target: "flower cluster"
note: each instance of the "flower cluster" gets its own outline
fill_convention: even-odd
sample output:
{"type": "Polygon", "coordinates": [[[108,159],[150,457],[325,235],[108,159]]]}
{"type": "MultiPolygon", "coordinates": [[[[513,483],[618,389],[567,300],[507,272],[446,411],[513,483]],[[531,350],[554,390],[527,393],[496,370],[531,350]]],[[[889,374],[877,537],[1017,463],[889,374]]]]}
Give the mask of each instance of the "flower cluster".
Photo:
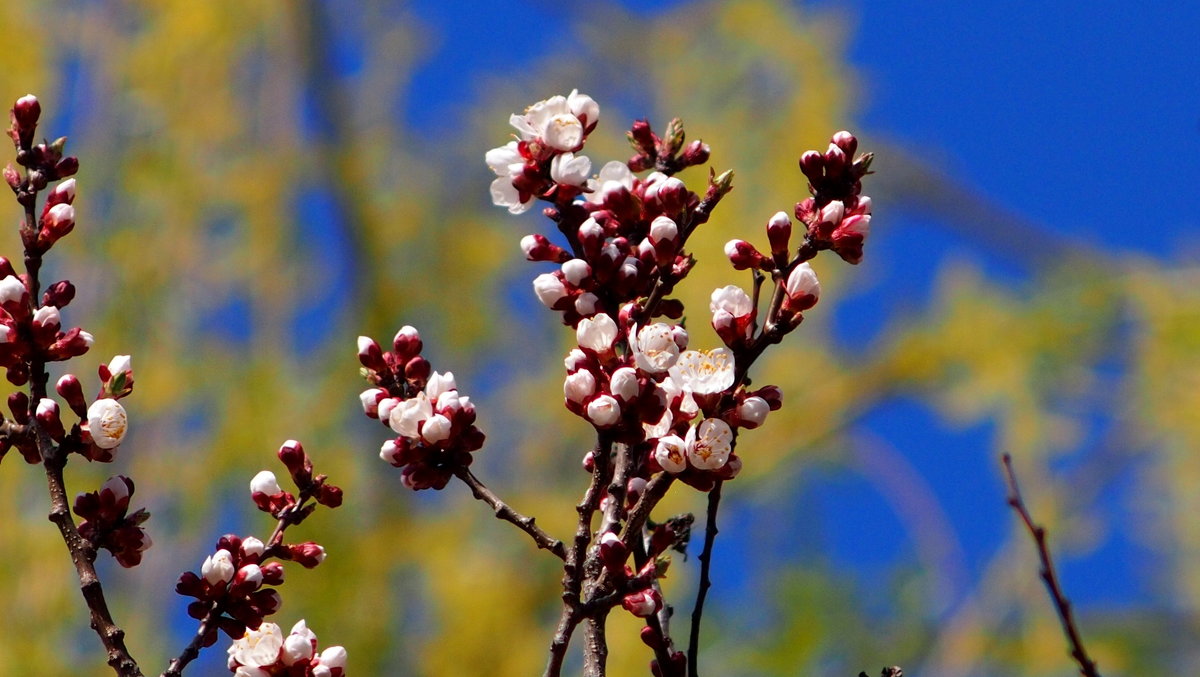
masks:
{"type": "Polygon", "coordinates": [[[519,139],[487,152],[486,162],[497,176],[490,188],[494,203],[508,208],[511,213],[518,214],[527,210],[537,197],[547,197],[547,191],[553,191],[559,199],[569,200],[582,191],[591,170],[590,159],[575,155],[599,120],[599,106],[589,97],[574,90],[567,97],[556,96],[529,107],[523,115],[511,115],[510,124],[518,131],[519,139]]]}
{"type": "MultiPolygon", "coordinates": [[[[295,440],[287,440],[276,454],[288,470],[293,482],[299,490],[301,498],[311,497],[316,503],[331,508],[339,507],[343,499],[342,490],[338,487],[328,483],[325,475],[314,475],[312,461],[305,452],[301,443],[295,440]]],[[[274,473],[266,469],[257,473],[250,483],[251,497],[258,508],[280,519],[297,506],[297,496],[281,488],[274,473]]]]}
{"type": "Polygon", "coordinates": [[[486,436],[475,426],[476,410],[469,397],[459,394],[453,373],[433,372],[429,362],[420,355],[423,345],[417,329],[406,325],[394,337],[391,351],[384,352],[374,340],[367,337],[358,337],[358,354],[365,378],[373,387],[360,394],[365,415],[379,420],[398,436],[383,443],[379,457],[401,470],[401,481],[412,490],[444,488],[456,469],[468,467],[472,461],[471,453],[482,447],[486,436]]]}
{"type": "Polygon", "coordinates": [[[257,629],[247,630],[244,636],[232,643],[228,650],[228,668],[238,677],[344,677],[347,652],[342,646],[331,646],[317,654],[317,635],[301,620],[295,624],[288,635],[284,636],[279,625],[264,621],[257,629]]]}
{"type": "Polygon", "coordinates": [[[213,615],[214,609],[219,609],[204,640],[204,646],[211,646],[216,640],[218,627],[232,637],[240,637],[246,629],[259,627],[265,617],[277,612],[283,601],[275,589],[264,587],[280,585],[285,578],[281,562],[265,562],[266,546],[260,539],[251,536],[244,539],[229,533],[219,539],[214,553],[206,558],[200,569],[199,574],[189,571],[181,575],[176,587],[177,594],[195,598],[188,606],[188,615],[200,621],[213,615]]]}
{"type": "Polygon", "coordinates": [[[70,282],[62,281],[50,286],[43,295],[40,306],[33,308],[26,281],[17,275],[10,261],[0,256],[0,365],[6,369],[6,378],[15,385],[23,385],[29,381],[29,362],[35,358],[45,362],[62,361],[85,354],[94,342],[92,335],[78,327],[62,330],[61,310],[74,298],[75,288],[70,282]]]}
{"type": "Polygon", "coordinates": [[[119,475],[108,479],[98,491],[78,494],[72,511],[83,520],[78,527],[79,533],[96,549],[103,548],[109,550],[119,564],[128,569],[141,563],[142,553],[152,545],[151,538],[141,526],[150,516],[144,508],[127,515],[134,488],[134,482],[127,477],[119,475]]]}
{"type": "MultiPolygon", "coordinates": [[[[233,638],[241,637],[248,629],[260,628],[263,618],[277,612],[283,602],[277,591],[264,586],[278,586],[284,582],[283,562],[270,560],[294,561],[306,568],[314,568],[324,561],[326,554],[324,547],[312,542],[285,545],[283,538],[288,527],[301,523],[319,504],[334,509],[342,504],[342,489],[327,482],[326,475],[314,475],[312,462],[298,441],[288,439],[278,451],[278,457],[288,470],[297,488],[297,494],[284,491],[273,472],[263,470],[250,481],[251,498],[258,508],[278,519],[277,527],[266,543],[253,536],[243,538],[230,533],[218,539],[214,553],[206,558],[198,573],[184,572],[176,585],[176,593],[197,599],[188,606],[189,616],[206,622],[207,631],[202,640],[204,646],[210,646],[217,640],[217,627],[233,638]]],[[[281,672],[265,674],[294,674],[281,672]]]]}

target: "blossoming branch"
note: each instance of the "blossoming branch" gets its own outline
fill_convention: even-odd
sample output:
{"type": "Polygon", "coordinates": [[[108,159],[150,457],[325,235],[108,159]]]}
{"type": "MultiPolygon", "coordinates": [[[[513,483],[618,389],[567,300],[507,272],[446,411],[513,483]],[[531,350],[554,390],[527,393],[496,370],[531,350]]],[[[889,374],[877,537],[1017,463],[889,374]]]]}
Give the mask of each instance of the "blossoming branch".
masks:
{"type": "Polygon", "coordinates": [[[641,639],[651,651],[650,673],[659,677],[698,676],[699,635],[722,484],[737,477],[744,463],[737,446],[740,432],[758,427],[783,403],[779,387],[753,385],[748,372],[760,354],[797,328],[820,297],[820,284],[810,261],[825,250],[854,265],[861,261],[871,218],[871,199],[860,193],[873,156],[857,154],[857,140],[849,132],[837,132],[825,152],[807,151],[798,161],[811,195],[767,219],[764,251],[744,240],[730,240],[724,251],[734,269],[750,271],[750,290],[731,284],[711,292],[710,323],[723,345],[696,349],[683,322],[685,305],[671,294],[698,262],[686,245],[733,187],[733,172],[710,173],[704,189],[694,192],[675,174],[708,161],[711,149],[699,139],[686,143],[683,122],[674,118],[660,136],[642,119],[627,132],[634,154],[629,160],[607,162],[593,175],[593,162],[581,152],[600,119],[600,107],[591,97],[574,91],[539,102],[509,119],[517,138],[487,152],[484,160],[496,176],[489,189],[494,204],[520,215],[540,202],[557,235],[529,234],[519,242],[526,259],[556,267],[533,278],[534,295],[574,332],[576,345],[564,359],[563,405],[593,429],[597,441],[580,459],[590,481],[577,506],[577,529],[569,542],[553,537],[495,495],[469,469],[474,453],[484,446],[473,403],[459,393],[453,374],[433,371],[416,328],[402,327],[387,351],[369,337],[359,337],[359,359],[371,388],[361,394],[365,414],[389,427],[394,436],[384,441],[379,457],[401,470],[401,481],[411,489],[440,489],[457,476],[501,518],[530,534],[536,545],[563,560],[563,610],[550,646],[545,676],[560,676],[574,632],[583,625],[585,675],[605,675],[607,616],[618,607],[645,621],[641,639]],[[671,488],[683,484],[709,495],[700,582],[684,653],[671,634],[672,607],[665,603],[660,582],[670,566],[670,551],[685,551],[694,517],[653,520],[650,514],[671,488]]]}
{"type": "MultiPolygon", "coordinates": [[[[131,357],[120,354],[97,367],[99,390],[89,402],[82,379],[68,372],[55,382],[54,395],[48,392],[48,362],[66,362],[85,355],[94,343],[93,335],[79,327],[64,329],[62,312],[75,297],[76,289],[67,279],[41,287],[42,259],[60,239],[75,231],[78,159],[65,155],[66,138],[34,143],[42,105],[32,94],[19,98],[11,110],[9,133],[16,149],[16,165],[8,164],[2,172],[25,215],[20,227],[25,272],[19,274],[12,261],[0,256],[0,363],[10,384],[23,388],[8,397],[9,419],[0,414],[0,460],[14,447],[28,464],[44,466],[50,494],[50,520],[57,526],[75,566],[91,623],[106,651],[108,664],[121,677],[140,677],[143,673],[126,645],[125,633],[112,617],[94,562],[104,549],[123,567],[136,567],[153,541],[143,526],[151,515],[143,508],[129,512],[136,484],[123,474],[110,477],[99,489],[80,493],[69,505],[63,470],[71,459],[113,464],[128,431],[128,414],[121,400],[133,393],[134,379],[131,357]],[[38,210],[39,195],[45,192],[42,208],[38,210]],[[82,519],[77,525],[70,512],[82,519]]],[[[279,610],[283,601],[276,588],[284,582],[284,560],[314,568],[326,558],[324,548],[315,542],[284,543],[285,531],[304,520],[319,505],[334,508],[342,503],[342,491],[315,472],[311,461],[298,442],[288,440],[277,453],[298,493],[285,492],[269,470],[258,474],[250,484],[252,502],[276,520],[274,530],[265,541],[252,536],[223,535],[197,573],[185,572],[175,590],[194,599],[187,612],[200,623],[193,639],[161,674],[166,677],[176,676],[223,632],[235,640],[228,649],[230,671],[240,677],[344,677],[347,653],[336,645],[318,653],[316,635],[300,620],[285,639],[277,625],[263,620],[279,610]]]]}

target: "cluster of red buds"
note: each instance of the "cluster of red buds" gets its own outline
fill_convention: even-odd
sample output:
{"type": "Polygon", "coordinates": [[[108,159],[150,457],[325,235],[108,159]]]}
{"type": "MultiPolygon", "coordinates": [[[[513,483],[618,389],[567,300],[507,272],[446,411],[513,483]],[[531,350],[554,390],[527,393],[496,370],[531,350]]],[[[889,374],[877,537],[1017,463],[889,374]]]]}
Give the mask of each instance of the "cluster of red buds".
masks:
{"type": "MultiPolygon", "coordinates": [[[[277,455],[288,471],[302,498],[311,497],[315,503],[309,506],[310,512],[317,504],[332,508],[340,507],[344,498],[341,488],[327,482],[327,475],[313,475],[313,465],[300,442],[288,439],[280,448],[277,455]]],[[[281,519],[298,505],[297,497],[281,488],[274,473],[263,469],[252,480],[250,486],[252,499],[259,509],[281,519]]]]}
{"type": "Polygon", "coordinates": [[[406,325],[394,337],[391,350],[386,352],[371,338],[363,336],[358,338],[358,353],[363,375],[373,387],[363,392],[360,397],[365,415],[387,425],[397,436],[384,442],[379,454],[383,460],[402,470],[401,479],[404,485],[412,489],[443,489],[457,469],[469,466],[473,458],[471,453],[483,447],[485,435],[475,424],[476,410],[469,397],[460,395],[452,372],[433,372],[430,364],[421,354],[423,344],[417,329],[406,325]]]}
{"type": "Polygon", "coordinates": [[[78,527],[80,535],[90,543],[94,549],[106,548],[121,566],[128,568],[136,566],[141,562],[143,552],[152,545],[151,538],[141,526],[150,516],[144,508],[128,514],[131,496],[134,492],[134,482],[127,477],[119,475],[108,479],[98,491],[82,493],[76,497],[72,511],[83,520],[78,527]]]}
{"type": "MultiPolygon", "coordinates": [[[[326,554],[324,547],[312,542],[285,545],[283,538],[288,527],[300,523],[320,505],[335,509],[342,504],[342,489],[328,483],[325,475],[313,475],[313,464],[298,441],[289,440],[280,447],[278,456],[288,470],[297,488],[297,494],[283,491],[273,472],[264,470],[255,475],[250,484],[251,498],[258,508],[278,519],[278,525],[267,543],[253,536],[243,538],[232,534],[219,538],[214,553],[206,558],[198,574],[190,571],[182,574],[176,586],[176,593],[197,599],[188,606],[189,615],[204,622],[203,646],[210,646],[216,641],[218,628],[236,639],[248,630],[258,629],[264,618],[278,611],[282,601],[277,591],[264,586],[279,586],[284,580],[283,561],[294,561],[306,568],[314,568],[324,561],[326,554]]],[[[300,671],[263,673],[268,674],[311,674],[300,671]]]]}
{"type": "Polygon", "coordinates": [[[238,677],[344,677],[347,652],[342,646],[331,646],[317,654],[317,635],[301,620],[295,624],[288,635],[284,636],[279,625],[265,621],[254,630],[248,630],[242,638],[234,642],[228,649],[228,668],[238,677]]]}
{"type": "Polygon", "coordinates": [[[32,307],[26,276],[18,276],[7,258],[0,257],[0,365],[6,369],[6,378],[15,385],[22,386],[29,381],[29,363],[34,358],[44,362],[63,361],[85,354],[93,343],[93,336],[79,327],[62,330],[61,310],[74,298],[76,288],[68,281],[61,281],[49,286],[43,295],[41,305],[36,308],[32,307]]]}
{"type": "MultiPolygon", "coordinates": [[[[61,137],[52,142],[45,141],[34,146],[33,141],[41,112],[40,102],[32,95],[26,95],[16,101],[10,115],[11,124],[8,133],[17,151],[16,162],[27,169],[24,177],[10,163],[3,171],[5,179],[22,205],[26,205],[36,198],[36,194],[53,182],[73,176],[79,169],[78,160],[72,156],[64,156],[66,137],[61,137]]],[[[48,195],[38,224],[23,223],[21,229],[22,241],[27,251],[39,254],[46,253],[56,241],[70,232],[75,226],[74,200],[75,185],[73,180],[67,180],[55,187],[48,195]]]]}
{"type": "Polygon", "coordinates": [[[214,553],[206,558],[198,574],[190,571],[182,573],[176,586],[176,593],[197,599],[188,605],[188,615],[199,620],[209,618],[214,608],[222,610],[209,624],[210,630],[204,640],[204,646],[211,646],[217,639],[216,628],[220,628],[232,638],[242,637],[247,628],[257,628],[265,617],[277,612],[283,601],[275,589],[263,587],[280,585],[284,579],[284,571],[281,562],[264,562],[267,546],[259,539],[251,536],[244,539],[230,533],[218,539],[214,553]]]}

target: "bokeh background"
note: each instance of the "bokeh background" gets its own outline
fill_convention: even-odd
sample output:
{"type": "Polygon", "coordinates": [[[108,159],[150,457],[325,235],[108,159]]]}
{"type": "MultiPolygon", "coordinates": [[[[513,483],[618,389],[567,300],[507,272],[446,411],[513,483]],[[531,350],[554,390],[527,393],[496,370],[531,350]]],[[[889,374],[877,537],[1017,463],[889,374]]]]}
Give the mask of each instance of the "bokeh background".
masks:
{"type": "MultiPolygon", "coordinates": [[[[847,127],[878,157],[867,187],[877,212],[865,262],[855,268],[818,261],[824,296],[799,333],[763,363],[758,378],[784,387],[786,409],[741,442],[746,472],[726,489],[703,659],[706,674],[847,676],[894,662],[923,677],[1072,675],[1058,623],[1037,578],[1035,554],[1005,505],[998,454],[1013,453],[1034,515],[1046,523],[1089,647],[1106,676],[1200,673],[1200,269],[1197,264],[1200,103],[1194,76],[1200,13],[1193,4],[868,2],[457,2],[27,0],[0,3],[0,98],[37,92],[48,112],[42,131],[68,135],[80,162],[77,233],[56,246],[47,279],[71,278],[82,292],[65,315],[98,337],[75,369],[87,382],[96,363],[120,352],[134,355],[133,430],[114,466],[68,468],[69,488],[82,492],[117,471],[134,477],[155,544],[135,571],[102,564],[112,607],[144,669],[157,673],[194,630],[172,588],[179,571],[197,568],[222,532],[266,534],[271,525],[250,503],[245,485],[285,438],[298,438],[348,495],[343,509],[318,513],[297,532],[331,552],[316,571],[289,570],[280,625],[305,617],[324,642],[348,646],[353,675],[539,675],[557,611],[558,567],[459,488],[413,495],[375,455],[385,432],[360,416],[354,336],[389,337],[403,323],[420,327],[431,359],[477,401],[490,443],[478,457],[478,475],[557,535],[571,530],[588,430],[560,406],[561,358],[570,337],[534,301],[527,282],[542,269],[521,260],[518,238],[547,227],[534,213],[515,218],[489,204],[483,152],[506,141],[508,113],[576,86],[602,103],[602,123],[586,151],[596,164],[629,155],[622,136],[631,119],[683,117],[690,136],[712,144],[714,167],[736,169],[736,188],[691,246],[701,263],[683,290],[692,308],[703,308],[711,288],[744,280],[726,265],[720,246],[734,236],[760,241],[766,218],[805,196],[796,157],[847,127]]],[[[106,674],[61,542],[48,524],[42,476],[12,454],[0,468],[0,674],[106,674]]],[[[628,618],[614,620],[612,675],[644,674],[649,657],[628,618]]],[[[668,594],[687,613],[697,574],[695,557],[673,565],[668,594]]],[[[223,642],[188,673],[221,674],[223,642]]],[[[702,511],[702,497],[681,493],[669,508],[702,511]]],[[[15,227],[0,238],[4,255],[20,254],[15,227]]],[[[701,322],[693,342],[716,344],[701,322]]],[[[682,177],[701,187],[702,170],[682,177]]]]}

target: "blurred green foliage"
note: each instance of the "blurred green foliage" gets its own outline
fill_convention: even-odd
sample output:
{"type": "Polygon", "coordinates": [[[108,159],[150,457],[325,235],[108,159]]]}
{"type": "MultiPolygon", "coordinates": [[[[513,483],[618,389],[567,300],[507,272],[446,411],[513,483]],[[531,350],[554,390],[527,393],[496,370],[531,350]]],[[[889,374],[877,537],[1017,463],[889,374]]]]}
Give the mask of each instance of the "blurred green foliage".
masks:
{"type": "MultiPolygon", "coordinates": [[[[303,524],[301,537],[323,542],[331,556],[317,571],[289,570],[280,624],[306,618],[323,642],[346,645],[355,675],[528,675],[540,672],[556,614],[559,569],[455,486],[438,496],[409,494],[375,457],[382,435],[359,415],[353,338],[362,332],[384,339],[403,323],[419,326],[438,369],[456,371],[462,391],[477,396],[490,443],[479,458],[483,480],[554,534],[570,534],[588,431],[558,405],[564,335],[548,314],[514,316],[508,290],[532,275],[515,247],[524,226],[487,204],[483,151],[505,140],[507,114],[542,96],[577,88],[600,97],[604,119],[587,152],[596,162],[627,155],[621,124],[646,112],[608,104],[598,92],[619,92],[648,105],[660,127],[674,113],[714,148],[713,166],[737,170],[736,189],[690,245],[702,263],[680,293],[693,311],[706,308],[709,289],[735,281],[720,252],[729,237],[757,239],[768,216],[803,197],[796,156],[852,124],[861,94],[842,54],[843,23],[775,0],[697,4],[647,20],[599,6],[574,55],[487,84],[465,130],[431,139],[398,126],[396,111],[427,30],[402,9],[367,4],[352,27],[323,2],[116,1],[91,3],[11,2],[0,4],[0,36],[7,47],[0,94],[38,93],[49,114],[42,131],[57,133],[55,116],[71,106],[72,147],[81,160],[77,232],[54,250],[47,279],[70,278],[82,291],[65,316],[96,334],[95,348],[73,368],[88,382],[91,366],[115,353],[132,353],[138,386],[128,405],[134,430],[113,467],[68,467],[69,488],[82,492],[118,471],[137,481],[135,504],[149,506],[154,547],[137,570],[103,569],[113,611],[148,674],[181,648],[176,628],[189,628],[172,588],[179,571],[196,568],[225,531],[264,534],[270,527],[251,507],[244,485],[287,437],[301,439],[321,470],[346,488],[346,505],[303,524]],[[314,193],[331,203],[348,263],[335,261],[305,223],[303,201],[314,193]],[[328,65],[334,33],[352,29],[366,65],[350,76],[328,65]]],[[[746,473],[727,489],[766,510],[793,504],[808,466],[858,467],[868,445],[855,422],[876,404],[899,394],[926,403],[950,427],[992,422],[995,448],[1016,456],[1034,515],[1049,525],[1059,552],[1083,557],[1109,538],[1109,526],[1093,517],[1098,491],[1134,461],[1141,544],[1161,557],[1150,584],[1176,606],[1082,614],[1089,645],[1105,674],[1193,674],[1200,585],[1200,458],[1200,271],[1080,249],[1067,265],[1038,268],[1029,284],[992,281],[965,260],[945,268],[932,298],[920,300],[864,352],[838,346],[829,322],[839,301],[871,279],[871,247],[863,267],[819,266],[824,298],[796,339],[771,353],[757,374],[784,388],[785,410],[743,441],[746,473]],[[1098,408],[1117,422],[1092,452],[1065,465],[1098,408]],[[1129,367],[1116,377],[1101,365],[1115,350],[1129,367]]],[[[1052,610],[1040,589],[1029,544],[1016,528],[960,605],[942,609],[939,558],[954,549],[936,509],[920,504],[923,487],[893,450],[864,473],[912,479],[888,495],[914,543],[890,582],[870,592],[821,552],[778,566],[752,604],[771,620],[755,625],[737,605],[713,606],[706,629],[706,671],[724,675],[847,675],[887,662],[927,675],[1064,675],[1072,672],[1052,610]],[[883,612],[861,600],[884,594],[883,612]]],[[[0,607],[5,611],[0,648],[8,674],[105,674],[62,544],[46,521],[41,477],[11,455],[0,469],[0,607]]],[[[629,618],[613,616],[611,674],[642,674],[649,658],[629,618]]],[[[888,228],[888,206],[922,201],[896,188],[917,161],[885,154],[875,167],[894,182],[874,194],[879,227],[888,228]]],[[[694,585],[694,560],[673,567],[667,595],[686,611],[694,585]]],[[[668,509],[701,511],[700,496],[673,496],[668,509]]],[[[0,252],[19,253],[15,228],[0,235],[0,252]]],[[[701,321],[693,323],[696,344],[716,342],[701,321]]],[[[980,496],[981,510],[1003,510],[998,496],[980,496]]],[[[705,177],[695,170],[683,176],[695,189],[705,177]]]]}

